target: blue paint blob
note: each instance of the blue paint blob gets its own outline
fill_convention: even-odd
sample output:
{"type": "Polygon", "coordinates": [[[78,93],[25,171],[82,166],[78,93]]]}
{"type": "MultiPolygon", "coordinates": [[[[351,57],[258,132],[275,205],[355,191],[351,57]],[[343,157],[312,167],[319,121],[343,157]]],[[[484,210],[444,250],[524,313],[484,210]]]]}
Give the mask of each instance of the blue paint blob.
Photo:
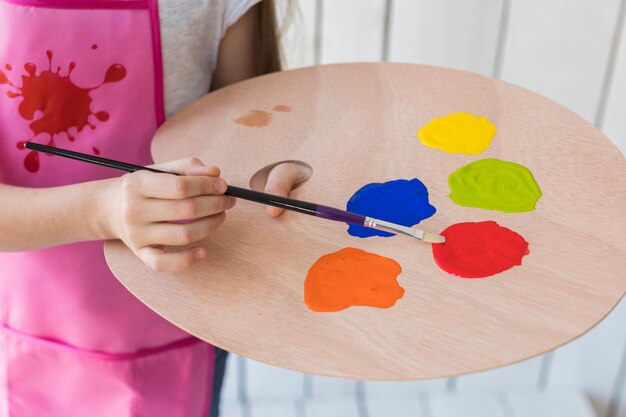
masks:
{"type": "MultiPolygon", "coordinates": [[[[368,184],[359,189],[350,199],[347,204],[347,211],[407,226],[412,226],[427,218],[431,217],[436,211],[435,207],[428,203],[428,191],[425,185],[418,179],[406,180],[401,179],[380,183],[374,183],[368,184]]],[[[364,238],[374,236],[390,237],[394,234],[356,225],[349,225],[348,231],[350,235],[364,238]]]]}

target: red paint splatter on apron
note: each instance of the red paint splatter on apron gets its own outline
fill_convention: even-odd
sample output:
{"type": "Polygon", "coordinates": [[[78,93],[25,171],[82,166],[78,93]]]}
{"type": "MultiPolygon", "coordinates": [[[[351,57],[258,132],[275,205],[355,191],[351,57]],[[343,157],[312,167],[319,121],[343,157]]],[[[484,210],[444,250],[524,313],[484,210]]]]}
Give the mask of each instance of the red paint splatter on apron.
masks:
{"type": "MultiPolygon", "coordinates": [[[[71,74],[76,66],[76,62],[69,62],[67,75],[61,75],[59,66],[54,73],[52,67],[53,52],[48,49],[47,54],[49,64],[48,69],[38,74],[36,65],[32,63],[25,63],[24,68],[27,75],[21,75],[23,86],[19,87],[12,83],[4,72],[0,69],[0,84],[8,84],[19,92],[8,91],[6,95],[10,98],[23,97],[18,107],[18,111],[21,117],[30,122],[29,127],[33,133],[33,137],[25,141],[29,141],[41,134],[49,134],[48,146],[55,146],[54,136],[64,132],[72,143],[76,138],[68,132],[73,127],[80,133],[86,125],[95,130],[95,125],[88,120],[91,115],[101,122],[106,122],[109,118],[108,112],[104,111],[95,112],[91,110],[92,99],[89,93],[106,83],[118,82],[126,77],[126,68],[120,64],[113,64],[107,70],[103,80],[99,85],[89,88],[80,87],[71,80],[71,74]],[[41,116],[35,119],[36,115],[41,116]]],[[[25,156],[24,165],[29,172],[37,172],[39,168],[39,158],[36,151],[31,151],[25,156]]],[[[24,139],[18,142],[18,148],[23,149],[24,139]]],[[[4,67],[11,71],[12,66],[8,64],[4,67]]]]}
{"type": "Polygon", "coordinates": [[[519,234],[492,221],[470,222],[453,224],[439,234],[446,237],[446,243],[431,245],[434,258],[439,267],[450,274],[465,278],[481,278],[493,275],[504,271],[522,263],[522,258],[529,253],[528,242],[519,234]]]}

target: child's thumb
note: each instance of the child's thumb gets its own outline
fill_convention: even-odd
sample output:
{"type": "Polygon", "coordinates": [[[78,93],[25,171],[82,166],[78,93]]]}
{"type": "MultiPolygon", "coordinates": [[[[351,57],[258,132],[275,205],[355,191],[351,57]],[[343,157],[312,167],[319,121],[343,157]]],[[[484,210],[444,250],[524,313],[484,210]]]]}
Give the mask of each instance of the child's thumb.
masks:
{"type": "MultiPolygon", "coordinates": [[[[287,197],[292,190],[304,182],[310,175],[309,168],[300,164],[288,162],[275,166],[269,173],[264,191],[268,193],[287,197]]],[[[273,217],[280,215],[284,210],[276,207],[268,207],[268,214],[273,217]]]]}

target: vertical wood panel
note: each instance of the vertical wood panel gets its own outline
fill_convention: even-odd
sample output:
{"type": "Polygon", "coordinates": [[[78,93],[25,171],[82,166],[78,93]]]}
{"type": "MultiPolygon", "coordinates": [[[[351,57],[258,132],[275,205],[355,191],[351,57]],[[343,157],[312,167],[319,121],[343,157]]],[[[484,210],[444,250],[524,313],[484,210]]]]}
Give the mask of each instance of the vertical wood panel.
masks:
{"type": "Polygon", "coordinates": [[[515,417],[596,417],[589,402],[581,392],[575,391],[570,392],[530,393],[514,393],[508,395],[515,417]]]}
{"type": "Polygon", "coordinates": [[[601,417],[606,416],[607,409],[623,356],[623,350],[626,343],[626,332],[624,324],[626,320],[626,301],[623,300],[610,315],[587,334],[557,350],[554,355],[551,374],[548,381],[548,390],[564,388],[575,389],[583,389],[589,394],[597,414],[601,417]]]}
{"type": "Polygon", "coordinates": [[[316,0],[299,0],[296,2],[281,1],[277,2],[279,13],[279,22],[282,22],[281,27],[282,44],[286,68],[289,69],[314,65],[315,25],[316,0]],[[291,6],[291,10],[287,9],[291,6]]]}
{"type": "Polygon", "coordinates": [[[367,417],[432,417],[424,412],[424,404],[418,399],[395,399],[383,400],[381,399],[375,400],[367,398],[367,417]]]}
{"type": "Polygon", "coordinates": [[[260,400],[258,401],[251,402],[250,407],[250,417],[299,417],[296,409],[295,402],[291,401],[264,401],[260,400]]]}
{"type": "Polygon", "coordinates": [[[222,408],[220,411],[220,417],[247,417],[239,403],[226,403],[222,408]]]}
{"type": "Polygon", "coordinates": [[[494,64],[492,76],[496,78],[501,78],[503,62],[505,57],[506,45],[508,38],[508,29],[510,20],[511,8],[511,0],[503,0],[501,9],[497,43],[494,60],[494,64]]]}
{"type": "Polygon", "coordinates": [[[239,361],[243,361],[246,359],[233,354],[229,354],[223,385],[221,397],[222,399],[222,403],[236,403],[240,401],[240,388],[238,374],[239,361]]]}
{"type": "Polygon", "coordinates": [[[607,413],[607,417],[626,417],[626,347],[625,347],[621,365],[620,369],[620,373],[613,390],[613,395],[611,399],[611,407],[607,413]]]}
{"type": "Polygon", "coordinates": [[[600,94],[600,97],[596,111],[595,123],[598,128],[602,128],[604,123],[605,114],[608,101],[608,97],[613,84],[618,50],[624,27],[624,19],[626,15],[626,1],[620,0],[620,4],[610,45],[610,50],[605,69],[605,73],[600,94]]]}
{"type": "Polygon", "coordinates": [[[339,378],[328,377],[313,375],[311,382],[311,391],[310,396],[306,399],[320,400],[339,397],[346,398],[355,398],[356,390],[356,383],[354,380],[339,378]]]}
{"type": "Polygon", "coordinates": [[[304,374],[297,372],[272,366],[252,360],[247,360],[247,373],[246,378],[248,399],[252,402],[259,400],[274,400],[295,401],[304,399],[303,392],[304,374]]]}
{"type": "Polygon", "coordinates": [[[502,78],[547,96],[573,110],[588,120],[593,121],[598,103],[616,16],[618,12],[619,0],[539,0],[513,1],[502,78]]]}
{"type": "Polygon", "coordinates": [[[324,0],[316,0],[316,4],[314,20],[315,31],[314,48],[314,64],[317,65],[321,64],[322,60],[321,56],[322,56],[323,30],[323,22],[324,4],[324,0]]]}
{"type": "Polygon", "coordinates": [[[379,61],[381,56],[384,20],[385,0],[328,0],[324,2],[323,17],[322,63],[329,63],[359,61],[379,61]]]}
{"type": "Polygon", "coordinates": [[[479,395],[458,394],[454,395],[435,395],[431,396],[430,401],[432,412],[432,417],[455,417],[459,416],[468,417],[509,417],[505,413],[500,400],[495,394],[479,395]]]}
{"type": "Polygon", "coordinates": [[[429,393],[445,392],[446,386],[446,379],[436,379],[434,380],[410,381],[397,382],[391,381],[368,381],[365,385],[365,394],[368,399],[377,400],[388,400],[396,398],[409,398],[418,399],[422,395],[429,393]]]}
{"type": "MultiPolygon", "coordinates": [[[[621,150],[622,154],[626,155],[626,119],[625,115],[626,111],[626,31],[622,30],[621,36],[617,50],[616,63],[612,87],[608,94],[607,107],[603,125],[603,129],[606,134],[616,145],[621,150]]],[[[624,20],[623,15],[621,23],[623,30],[624,20]]]]}
{"type": "Polygon", "coordinates": [[[390,57],[391,61],[408,62],[444,66],[473,71],[488,75],[492,74],[497,41],[499,32],[502,4],[501,0],[441,0],[437,1],[427,0],[394,0],[390,57]]]}
{"type": "Polygon", "coordinates": [[[536,389],[538,383],[542,362],[542,357],[538,357],[508,366],[484,372],[458,377],[457,382],[456,391],[461,392],[489,389],[498,391],[503,389],[504,387],[514,389],[536,389]]]}
{"type": "Polygon", "coordinates": [[[395,1],[396,0],[385,0],[385,5],[383,25],[383,35],[382,42],[381,61],[388,61],[389,57],[391,41],[391,30],[393,26],[393,21],[392,19],[395,1]]]}
{"type": "Polygon", "coordinates": [[[304,405],[304,415],[307,417],[359,417],[358,408],[356,402],[351,399],[328,399],[324,401],[306,401],[304,405]]]}

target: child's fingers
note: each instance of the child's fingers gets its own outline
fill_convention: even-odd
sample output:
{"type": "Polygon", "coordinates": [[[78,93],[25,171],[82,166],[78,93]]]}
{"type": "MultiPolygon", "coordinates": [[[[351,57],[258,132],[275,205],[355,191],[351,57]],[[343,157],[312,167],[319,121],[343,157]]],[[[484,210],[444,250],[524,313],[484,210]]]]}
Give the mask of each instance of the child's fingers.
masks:
{"type": "Polygon", "coordinates": [[[127,192],[138,194],[145,197],[167,199],[182,199],[197,196],[211,194],[222,194],[226,191],[227,185],[225,181],[219,177],[201,176],[176,176],[165,174],[154,173],[145,171],[138,171],[131,174],[128,174],[123,177],[123,186],[127,192]]]}
{"type": "MultiPolygon", "coordinates": [[[[280,181],[269,182],[269,180],[265,188],[265,192],[268,193],[283,196],[288,196],[289,192],[291,189],[291,185],[280,181]]],[[[267,207],[267,213],[272,217],[276,217],[280,215],[283,211],[285,210],[277,207],[267,207]]]]}
{"type": "Polygon", "coordinates": [[[166,253],[163,249],[149,246],[139,249],[136,253],[139,258],[149,267],[158,272],[171,272],[180,271],[188,268],[196,262],[206,257],[206,249],[202,247],[192,248],[177,252],[166,253]]]}
{"type": "Polygon", "coordinates": [[[198,219],[218,214],[232,208],[237,200],[233,197],[221,195],[205,195],[179,200],[169,200],[149,199],[143,200],[141,210],[144,217],[143,221],[148,222],[157,222],[198,219]]]}
{"type": "Polygon", "coordinates": [[[225,221],[225,213],[221,213],[206,217],[187,223],[157,223],[146,226],[142,232],[142,236],[137,238],[134,243],[136,247],[159,245],[178,246],[183,246],[191,244],[207,237],[219,227],[225,221]]]}
{"type": "Polygon", "coordinates": [[[221,173],[219,168],[215,166],[206,166],[199,158],[191,157],[154,165],[151,165],[150,167],[169,172],[185,175],[199,175],[214,176],[218,177],[221,173]]]}

